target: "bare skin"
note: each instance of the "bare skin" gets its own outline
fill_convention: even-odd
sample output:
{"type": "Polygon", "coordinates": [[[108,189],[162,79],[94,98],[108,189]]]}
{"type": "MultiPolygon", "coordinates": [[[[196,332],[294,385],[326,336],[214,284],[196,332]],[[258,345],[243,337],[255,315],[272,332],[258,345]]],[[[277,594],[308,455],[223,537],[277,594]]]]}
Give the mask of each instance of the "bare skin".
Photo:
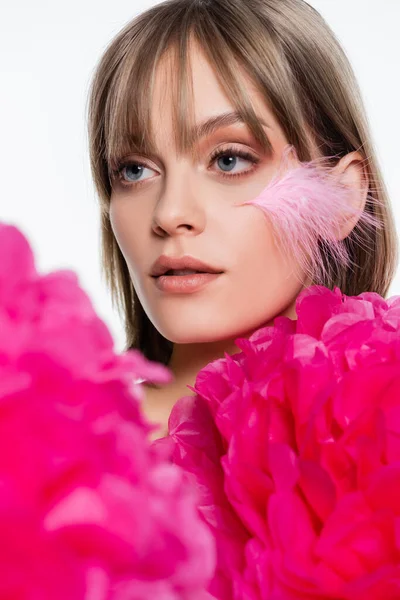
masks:
{"type": "Polygon", "coordinates": [[[143,410],[146,416],[152,423],[160,425],[160,429],[150,434],[150,440],[153,441],[168,434],[168,419],[173,406],[180,397],[193,395],[192,391],[186,387],[188,384],[193,386],[198,372],[211,361],[221,357],[225,351],[231,355],[241,350],[234,344],[228,346],[224,340],[219,348],[215,345],[208,345],[204,348],[205,345],[191,345],[181,346],[181,352],[175,350],[172,356],[170,364],[168,365],[174,375],[174,381],[163,386],[151,387],[143,383],[146,395],[142,405],[143,410]]]}
{"type": "MultiPolygon", "coordinates": [[[[153,434],[152,439],[165,435],[169,415],[176,399],[193,393],[186,386],[193,385],[198,371],[211,361],[239,351],[234,342],[238,337],[246,337],[261,326],[272,325],[278,314],[296,319],[295,304],[298,293],[311,282],[294,274],[294,263],[287,260],[280,253],[268,222],[254,206],[236,207],[238,203],[256,197],[266,186],[278,169],[283,151],[288,142],[279,123],[261,95],[244,73],[247,91],[257,113],[267,124],[265,129],[273,149],[273,155],[266,156],[245,125],[241,123],[223,127],[198,142],[200,159],[178,157],[173,149],[167,71],[161,62],[158,70],[152,105],[152,124],[157,135],[158,153],[154,157],[131,156],[130,160],[144,163],[144,185],[136,186],[129,171],[123,175],[126,186],[118,184],[113,187],[110,208],[110,217],[115,237],[125,258],[139,299],[153,325],[174,344],[170,365],[175,381],[155,389],[145,385],[146,393],[143,409],[150,421],[162,424],[162,430],[153,434]],[[173,256],[191,255],[224,271],[222,276],[198,292],[189,294],[166,294],[157,289],[149,273],[152,264],[161,253],[173,256]],[[210,167],[210,156],[216,148],[227,148],[227,155],[237,157],[232,173],[243,173],[237,177],[222,176],[221,158],[214,160],[210,167]],[[259,160],[256,166],[249,160],[237,156],[237,149],[249,152],[259,160]]],[[[191,55],[196,124],[235,108],[223,91],[212,69],[199,48],[193,47],[191,55]]],[[[360,206],[366,199],[368,185],[361,154],[353,151],[341,159],[335,168],[337,172],[345,173],[348,183],[354,186],[354,204],[360,206]]],[[[356,223],[344,223],[340,235],[347,236],[356,223]]]]}

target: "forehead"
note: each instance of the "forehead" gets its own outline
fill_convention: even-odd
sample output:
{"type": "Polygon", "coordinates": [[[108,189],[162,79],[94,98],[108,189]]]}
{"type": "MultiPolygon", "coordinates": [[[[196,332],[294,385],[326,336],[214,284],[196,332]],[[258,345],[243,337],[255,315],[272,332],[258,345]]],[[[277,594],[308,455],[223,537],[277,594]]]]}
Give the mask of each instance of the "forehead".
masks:
{"type": "Polygon", "coordinates": [[[258,143],[266,150],[271,151],[271,145],[264,129],[274,130],[280,127],[262,95],[242,68],[235,71],[236,96],[242,96],[247,112],[233,102],[220,79],[221,75],[215,71],[203,51],[192,42],[185,57],[187,62],[183,62],[176,48],[172,47],[159,59],[146,83],[145,93],[137,96],[137,90],[141,91],[142,87],[139,82],[132,97],[127,93],[125,118],[118,120],[119,126],[115,128],[110,150],[111,162],[135,152],[143,154],[160,156],[173,150],[178,154],[190,154],[196,158],[199,142],[222,127],[238,129],[251,133],[258,143]]]}
{"type": "MultiPolygon", "coordinates": [[[[187,124],[187,131],[192,145],[196,144],[200,139],[212,134],[217,126],[227,127],[237,125],[245,127],[246,125],[232,100],[224,89],[216,73],[202,50],[196,43],[192,42],[187,56],[188,60],[185,85],[183,89],[177,89],[177,78],[176,59],[171,51],[167,52],[160,61],[155,71],[154,84],[151,101],[150,116],[155,139],[161,140],[164,136],[167,140],[173,139],[174,118],[173,117],[180,91],[185,93],[185,99],[184,104],[187,108],[184,117],[187,124]]],[[[252,105],[261,124],[265,127],[272,129],[280,127],[264,98],[244,69],[235,75],[240,79],[240,87],[241,91],[252,105]]]]}

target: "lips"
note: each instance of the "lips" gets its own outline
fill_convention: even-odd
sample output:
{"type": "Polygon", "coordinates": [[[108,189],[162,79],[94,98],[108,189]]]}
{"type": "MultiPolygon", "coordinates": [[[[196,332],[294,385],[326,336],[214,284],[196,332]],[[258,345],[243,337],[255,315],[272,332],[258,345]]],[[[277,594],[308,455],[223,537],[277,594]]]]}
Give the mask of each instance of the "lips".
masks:
{"type": "Polygon", "coordinates": [[[172,294],[187,295],[207,288],[209,284],[219,279],[222,273],[217,273],[193,272],[189,274],[179,275],[168,275],[164,274],[157,277],[153,277],[154,282],[159,291],[165,294],[172,294]]]}
{"type": "Polygon", "coordinates": [[[189,269],[171,269],[166,272],[162,275],[169,276],[169,275],[180,276],[191,275],[196,274],[203,273],[206,271],[201,271],[189,269]]]}
{"type": "Polygon", "coordinates": [[[218,273],[222,273],[223,269],[209,265],[192,256],[186,255],[182,257],[173,257],[165,255],[161,255],[152,266],[150,274],[153,277],[158,277],[164,275],[184,275],[206,273],[213,274],[218,273]]]}

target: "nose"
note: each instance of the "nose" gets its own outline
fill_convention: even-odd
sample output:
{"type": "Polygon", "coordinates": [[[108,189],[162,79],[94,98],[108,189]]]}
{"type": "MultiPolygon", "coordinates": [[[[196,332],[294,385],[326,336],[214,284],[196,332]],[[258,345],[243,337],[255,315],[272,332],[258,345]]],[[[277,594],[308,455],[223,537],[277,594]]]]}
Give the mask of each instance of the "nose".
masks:
{"type": "Polygon", "coordinates": [[[204,230],[206,217],[204,208],[205,204],[201,197],[201,190],[198,186],[195,191],[194,186],[189,177],[178,173],[166,181],[165,187],[156,205],[153,213],[152,226],[153,231],[161,237],[187,234],[192,235],[197,235],[204,230]]]}

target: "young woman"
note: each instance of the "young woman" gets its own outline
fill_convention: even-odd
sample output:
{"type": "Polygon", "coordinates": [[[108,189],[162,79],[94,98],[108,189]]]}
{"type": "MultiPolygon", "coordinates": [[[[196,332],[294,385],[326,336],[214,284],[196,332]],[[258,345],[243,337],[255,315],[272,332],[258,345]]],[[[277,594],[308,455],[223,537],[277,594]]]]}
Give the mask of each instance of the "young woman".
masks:
{"type": "Polygon", "coordinates": [[[304,0],[167,0],[138,15],[113,39],[98,64],[90,90],[88,122],[92,173],[101,204],[103,264],[106,279],[124,320],[128,348],[139,348],[147,358],[169,365],[175,380],[165,387],[148,386],[144,409],[151,420],[161,424],[165,435],[168,416],[177,399],[188,392],[186,385],[193,385],[197,372],[212,360],[238,351],[234,341],[273,321],[280,314],[296,319],[295,304],[299,291],[315,282],[307,272],[299,273],[296,255],[285,257],[269,223],[253,205],[236,206],[260,193],[277,172],[286,145],[294,145],[299,162],[328,157],[332,172],[342,176],[351,191],[352,206],[375,214],[383,224],[383,229],[363,231],[355,219],[343,219],[338,235],[350,255],[353,264],[337,273],[328,251],[325,256],[327,277],[320,283],[332,289],[337,285],[348,296],[371,290],[385,297],[396,269],[397,245],[393,217],[372,143],[357,82],[344,52],[324,19],[304,0]],[[185,274],[185,269],[209,273],[201,275],[185,274]],[[176,274],[155,277],[169,270],[176,274]],[[367,202],[373,196],[380,202],[367,202]]]}

